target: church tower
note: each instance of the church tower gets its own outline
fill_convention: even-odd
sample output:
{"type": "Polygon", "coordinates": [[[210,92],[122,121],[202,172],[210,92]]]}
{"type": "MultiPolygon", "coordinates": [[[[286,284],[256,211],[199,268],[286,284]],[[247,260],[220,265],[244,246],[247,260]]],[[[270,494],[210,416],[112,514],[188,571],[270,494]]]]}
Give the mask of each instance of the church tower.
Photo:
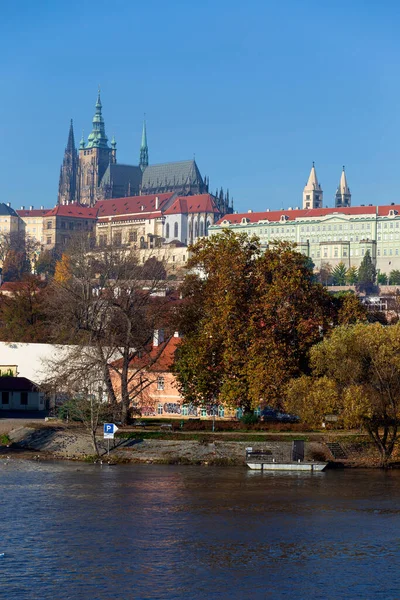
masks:
{"type": "Polygon", "coordinates": [[[63,162],[60,171],[58,198],[58,204],[68,204],[76,201],[76,190],[78,166],[78,157],[75,145],[73,126],[72,118],[71,120],[67,144],[64,155],[63,162]]]}
{"type": "Polygon", "coordinates": [[[146,133],[146,122],[144,119],[143,123],[142,136],[140,151],[140,158],[139,165],[142,171],[143,172],[146,167],[147,167],[149,163],[148,158],[147,131],[146,133]]]}
{"type": "Polygon", "coordinates": [[[306,185],[303,191],[303,209],[314,209],[323,207],[322,200],[323,202],[323,192],[321,187],[318,181],[315,166],[313,162],[310,174],[306,185]]]}
{"type": "Polygon", "coordinates": [[[93,126],[92,131],[88,137],[87,145],[82,139],[79,149],[79,202],[84,205],[93,206],[97,199],[97,193],[100,182],[110,162],[115,164],[116,160],[116,144],[111,149],[108,144],[108,139],[105,132],[105,126],[102,114],[102,107],[99,89],[93,120],[93,126]]]}
{"type": "Polygon", "coordinates": [[[345,171],[345,167],[343,166],[340,182],[336,192],[335,201],[335,208],[347,207],[351,206],[351,194],[350,189],[348,186],[345,171]]]}

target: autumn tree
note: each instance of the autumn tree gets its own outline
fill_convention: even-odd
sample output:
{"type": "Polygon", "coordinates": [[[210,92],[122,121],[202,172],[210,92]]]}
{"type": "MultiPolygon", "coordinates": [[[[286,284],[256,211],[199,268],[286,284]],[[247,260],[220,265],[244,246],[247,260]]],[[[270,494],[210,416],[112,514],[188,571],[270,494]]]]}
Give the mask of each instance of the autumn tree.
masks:
{"type": "MultiPolygon", "coordinates": [[[[311,349],[311,361],[313,377],[325,377],[334,382],[341,399],[343,413],[348,421],[364,425],[380,454],[382,466],[387,466],[395,445],[400,419],[400,323],[387,328],[378,323],[372,324],[358,324],[351,326],[344,326],[336,328],[319,344],[311,349]]],[[[322,406],[327,402],[322,396],[320,400],[322,406]]]]}
{"type": "Polygon", "coordinates": [[[364,304],[362,304],[358,296],[352,291],[337,292],[333,297],[336,309],[336,314],[335,325],[347,325],[354,324],[358,322],[368,322],[368,311],[364,304]]]}
{"type": "MultiPolygon", "coordinates": [[[[142,279],[143,273],[138,254],[132,250],[121,248],[105,247],[93,249],[89,239],[83,236],[74,238],[74,242],[58,264],[51,288],[47,310],[53,325],[54,341],[76,345],[75,366],[86,348],[90,349],[80,367],[83,373],[92,371],[96,379],[100,370],[111,403],[120,402],[122,422],[126,423],[129,406],[140,390],[133,385],[133,376],[129,370],[130,363],[136,356],[149,357],[154,330],[169,324],[167,317],[171,304],[171,298],[162,293],[165,288],[164,280],[160,279],[160,270],[158,265],[153,274],[148,270],[145,285],[142,279]]],[[[143,370],[149,366],[144,359],[143,370]]],[[[153,354],[150,360],[157,360],[153,354]]]]}
{"type": "Polygon", "coordinates": [[[277,406],[281,403],[283,386],[292,376],[296,376],[308,368],[308,352],[311,346],[320,340],[324,331],[328,331],[334,318],[334,305],[331,297],[315,280],[310,260],[287,244],[279,244],[262,254],[258,239],[227,231],[220,235],[200,240],[192,249],[192,256],[188,264],[191,273],[185,281],[185,299],[181,311],[183,323],[180,329],[186,334],[178,351],[175,367],[180,391],[187,401],[199,404],[219,401],[248,410],[261,404],[272,404],[277,406]]]}
{"type": "Polygon", "coordinates": [[[28,275],[18,285],[13,291],[10,296],[0,292],[0,339],[3,341],[48,343],[49,335],[49,328],[45,308],[47,292],[44,283],[39,280],[36,276],[28,275]]]}

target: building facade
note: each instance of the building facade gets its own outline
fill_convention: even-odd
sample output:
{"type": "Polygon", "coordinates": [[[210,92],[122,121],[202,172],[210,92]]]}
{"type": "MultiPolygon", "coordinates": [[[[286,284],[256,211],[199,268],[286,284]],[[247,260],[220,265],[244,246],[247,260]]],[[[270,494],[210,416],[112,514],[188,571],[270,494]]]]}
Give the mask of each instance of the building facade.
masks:
{"type": "Polygon", "coordinates": [[[58,205],[43,216],[43,226],[42,245],[45,250],[50,250],[56,247],[62,247],[66,245],[74,234],[82,232],[93,233],[94,237],[97,217],[97,209],[72,204],[70,205],[58,205]]]}
{"type": "Polygon", "coordinates": [[[381,272],[388,273],[393,270],[400,269],[400,205],[390,205],[388,206],[361,206],[355,207],[310,209],[306,210],[292,209],[227,215],[219,220],[217,224],[210,227],[210,234],[218,234],[226,229],[258,236],[263,247],[267,248],[280,240],[295,243],[300,251],[311,258],[317,270],[328,263],[333,268],[341,262],[348,268],[352,266],[358,267],[368,250],[376,267],[381,272]]]}

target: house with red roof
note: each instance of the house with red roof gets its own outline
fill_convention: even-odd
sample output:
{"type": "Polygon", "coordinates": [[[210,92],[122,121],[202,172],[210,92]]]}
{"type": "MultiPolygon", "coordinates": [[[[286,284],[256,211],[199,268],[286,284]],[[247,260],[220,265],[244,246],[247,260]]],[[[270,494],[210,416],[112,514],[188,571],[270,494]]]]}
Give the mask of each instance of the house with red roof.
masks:
{"type": "Polygon", "coordinates": [[[221,215],[215,199],[211,194],[207,193],[189,196],[178,196],[164,211],[164,223],[163,236],[166,244],[170,243],[179,242],[186,245],[190,245],[197,241],[200,237],[207,236],[209,228],[216,222],[221,215]]]}
{"type": "MultiPolygon", "coordinates": [[[[176,379],[172,371],[176,351],[182,341],[177,332],[169,340],[164,340],[162,330],[155,330],[153,344],[148,353],[134,356],[130,362],[129,371],[131,389],[135,390],[135,396],[132,402],[131,409],[133,415],[138,415],[149,417],[163,416],[167,418],[187,418],[194,417],[213,418],[213,407],[209,406],[199,407],[187,404],[179,392],[176,379]]],[[[222,405],[217,408],[218,418],[233,418],[237,412],[222,405]]],[[[111,369],[110,374],[117,399],[120,395],[120,377],[111,369]]],[[[118,361],[113,365],[118,367],[118,361]]]]}

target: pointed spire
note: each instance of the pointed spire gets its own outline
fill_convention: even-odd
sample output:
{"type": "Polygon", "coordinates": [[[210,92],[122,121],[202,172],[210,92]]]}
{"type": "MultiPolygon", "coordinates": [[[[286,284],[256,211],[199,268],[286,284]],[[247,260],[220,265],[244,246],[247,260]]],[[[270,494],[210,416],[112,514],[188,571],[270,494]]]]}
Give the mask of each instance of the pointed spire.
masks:
{"type": "Polygon", "coordinates": [[[114,149],[116,149],[117,142],[116,144],[115,136],[114,134],[111,141],[111,145],[112,149],[116,150],[114,149]]]}
{"type": "Polygon", "coordinates": [[[108,139],[105,133],[105,127],[104,120],[102,114],[102,105],[100,95],[100,86],[98,92],[97,99],[95,107],[95,114],[93,118],[93,126],[92,131],[88,137],[88,141],[87,148],[109,148],[108,143],[108,139]]]}
{"type": "Polygon", "coordinates": [[[319,189],[319,185],[316,172],[315,165],[314,161],[313,160],[312,166],[308,180],[307,184],[307,188],[319,189]]]}
{"type": "Polygon", "coordinates": [[[140,151],[140,158],[139,165],[142,171],[147,167],[149,163],[148,156],[147,133],[145,116],[143,122],[142,135],[140,151]]]}
{"type": "Polygon", "coordinates": [[[339,185],[336,192],[335,199],[335,207],[347,207],[351,206],[351,194],[350,189],[348,185],[344,165],[343,167],[340,180],[339,185]]]}
{"type": "Polygon", "coordinates": [[[347,183],[347,180],[345,172],[345,167],[343,166],[339,187],[341,193],[344,194],[350,193],[350,190],[347,183]]]}
{"type": "Polygon", "coordinates": [[[84,130],[82,130],[82,135],[79,146],[79,149],[84,149],[85,147],[84,130]]]}
{"type": "Polygon", "coordinates": [[[73,126],[73,121],[71,118],[67,145],[66,150],[71,152],[71,151],[75,150],[75,144],[73,126]]]}

